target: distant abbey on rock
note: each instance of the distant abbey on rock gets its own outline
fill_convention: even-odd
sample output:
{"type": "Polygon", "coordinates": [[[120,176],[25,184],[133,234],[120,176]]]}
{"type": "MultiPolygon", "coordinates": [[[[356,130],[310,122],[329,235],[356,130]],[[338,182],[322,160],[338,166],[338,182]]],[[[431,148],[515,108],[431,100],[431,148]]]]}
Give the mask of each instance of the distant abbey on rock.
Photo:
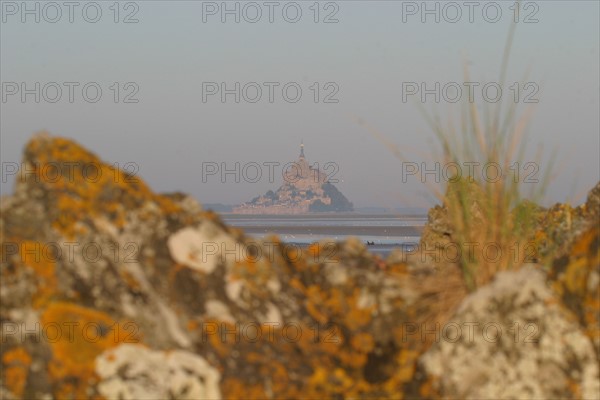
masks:
{"type": "Polygon", "coordinates": [[[269,190],[266,194],[257,197],[250,201],[233,208],[233,213],[246,214],[297,214],[315,212],[344,212],[353,211],[353,205],[328,179],[327,175],[316,168],[311,167],[305,157],[303,143],[301,143],[299,159],[284,174],[284,184],[275,192],[269,190]]]}

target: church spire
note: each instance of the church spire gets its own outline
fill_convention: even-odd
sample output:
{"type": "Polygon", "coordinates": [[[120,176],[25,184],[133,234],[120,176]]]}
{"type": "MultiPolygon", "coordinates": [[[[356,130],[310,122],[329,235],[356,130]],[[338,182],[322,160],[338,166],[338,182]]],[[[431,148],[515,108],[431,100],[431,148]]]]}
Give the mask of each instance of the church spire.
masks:
{"type": "Polygon", "coordinates": [[[300,149],[301,147],[300,154],[300,158],[303,159],[305,158],[304,151],[304,145],[302,140],[301,142],[300,149]]]}

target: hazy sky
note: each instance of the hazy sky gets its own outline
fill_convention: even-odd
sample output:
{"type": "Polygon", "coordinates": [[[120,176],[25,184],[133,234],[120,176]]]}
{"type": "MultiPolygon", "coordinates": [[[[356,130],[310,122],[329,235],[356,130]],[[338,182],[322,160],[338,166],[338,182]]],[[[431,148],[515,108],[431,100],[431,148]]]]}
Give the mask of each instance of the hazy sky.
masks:
{"type": "MultiPolygon", "coordinates": [[[[22,11],[22,2],[1,1],[1,163],[19,162],[24,144],[33,133],[42,129],[77,140],[108,162],[139,166],[138,174],[157,191],[185,191],[206,203],[237,204],[280,185],[284,164],[296,158],[303,139],[307,158],[334,173],[338,188],[357,206],[430,206],[432,199],[419,174],[402,179],[403,162],[432,167],[431,151],[434,138],[416,104],[421,101],[420,93],[403,99],[410,81],[434,90],[436,81],[448,88],[463,87],[462,97],[469,94],[462,75],[463,59],[468,60],[476,100],[483,105],[482,85],[497,83],[504,44],[513,15],[513,1],[475,2],[472,10],[463,2],[427,2],[427,7],[440,13],[423,14],[423,2],[391,1],[285,2],[238,2],[240,23],[235,23],[235,14],[222,14],[222,2],[172,1],[102,2],[77,2],[70,22],[69,8],[58,1],[59,8],[40,2],[26,2],[28,9],[39,9],[39,19],[22,11]],[[370,131],[355,121],[360,118],[401,149],[405,159],[401,160],[370,131]],[[240,183],[233,174],[202,176],[211,167],[234,169],[240,162],[240,183]],[[240,82],[240,103],[235,103],[235,94],[208,95],[207,89],[233,88],[240,82]],[[22,96],[21,88],[34,89],[39,81],[40,103],[35,102],[35,93],[22,96]],[[94,103],[95,87],[102,89],[102,96],[94,103]],[[58,85],[63,96],[52,104],[58,85]],[[297,86],[303,91],[297,102],[293,102],[297,86]],[[69,102],[69,85],[73,81],[73,102],[69,102]],[[252,104],[258,86],[263,96],[252,104]],[[256,164],[261,166],[262,177],[256,179],[256,164]],[[269,182],[270,164],[276,181],[269,182]],[[273,87],[273,102],[269,102],[269,87],[273,87]],[[88,99],[81,91],[86,84],[88,99]]],[[[582,201],[588,189],[600,179],[599,72],[599,1],[541,1],[528,3],[520,15],[502,99],[516,98],[522,109],[535,105],[529,136],[530,150],[523,161],[532,161],[539,144],[547,156],[556,148],[556,177],[549,190],[547,201],[582,201]],[[516,92],[513,82],[529,81],[516,92]],[[536,104],[524,104],[527,98],[540,101],[536,104]]],[[[424,109],[444,115],[457,109],[449,102],[456,92],[441,92],[438,104],[433,93],[425,96],[424,109]]],[[[2,185],[2,194],[12,192],[12,179],[2,185]]],[[[229,9],[235,9],[237,2],[226,2],[229,9]]]]}

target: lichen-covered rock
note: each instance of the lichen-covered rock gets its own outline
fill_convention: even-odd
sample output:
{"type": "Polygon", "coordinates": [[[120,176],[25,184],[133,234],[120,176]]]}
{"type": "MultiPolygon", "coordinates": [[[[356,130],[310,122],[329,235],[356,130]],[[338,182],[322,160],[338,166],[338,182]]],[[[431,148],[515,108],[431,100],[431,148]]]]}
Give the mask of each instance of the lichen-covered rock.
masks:
{"type": "Polygon", "coordinates": [[[463,179],[454,181],[450,181],[442,202],[442,206],[436,206],[429,210],[428,217],[428,222],[424,229],[421,242],[429,242],[433,245],[442,244],[452,237],[456,228],[452,223],[454,216],[449,214],[454,204],[460,201],[474,218],[473,221],[467,221],[475,226],[483,223],[485,216],[482,208],[484,198],[481,186],[472,179],[463,179]]]}
{"type": "Polygon", "coordinates": [[[555,260],[550,271],[550,278],[553,283],[553,287],[561,298],[563,303],[576,315],[588,336],[594,344],[597,355],[600,359],[600,226],[593,226],[575,240],[567,256],[563,256],[555,260]]]}
{"type": "Polygon", "coordinates": [[[491,284],[480,289],[465,299],[454,317],[441,330],[441,339],[420,359],[434,383],[434,388],[447,397],[472,399],[495,398],[597,398],[600,388],[598,361],[591,342],[581,330],[575,318],[562,307],[546,283],[546,278],[540,270],[529,267],[516,271],[499,273],[491,284]]]}
{"type": "Polygon", "coordinates": [[[537,245],[539,254],[541,258],[545,258],[545,262],[552,262],[552,260],[567,257],[574,241],[585,232],[592,228],[600,228],[600,181],[588,194],[587,201],[583,204],[577,207],[573,207],[568,204],[556,204],[544,212],[539,219],[536,233],[533,240],[537,245]]]}
{"type": "Polygon", "coordinates": [[[596,225],[600,224],[600,182],[598,182],[594,188],[589,191],[586,202],[584,206],[587,216],[591,223],[596,225]]]}
{"type": "Polygon", "coordinates": [[[167,284],[176,266],[167,246],[169,236],[183,227],[206,223],[227,230],[212,214],[203,212],[188,201],[177,201],[152,193],[140,179],[107,165],[72,141],[40,134],[27,145],[14,196],[3,199],[0,226],[2,230],[1,297],[0,314],[3,330],[2,352],[22,348],[33,360],[24,371],[26,384],[14,394],[26,397],[93,397],[99,379],[93,367],[95,357],[103,351],[120,343],[137,343],[142,341],[147,345],[160,349],[188,348],[194,345],[186,328],[189,316],[178,312],[173,294],[178,292],[167,284]],[[50,340],[46,335],[58,335],[61,340],[50,340]]]}

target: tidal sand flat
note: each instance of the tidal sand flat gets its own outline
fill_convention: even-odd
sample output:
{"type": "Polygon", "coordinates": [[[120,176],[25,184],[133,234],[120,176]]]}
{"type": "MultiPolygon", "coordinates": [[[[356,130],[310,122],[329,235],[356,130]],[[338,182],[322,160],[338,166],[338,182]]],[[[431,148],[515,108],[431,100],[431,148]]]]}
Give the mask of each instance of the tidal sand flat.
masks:
{"type": "Polygon", "coordinates": [[[322,214],[286,215],[251,215],[225,214],[223,217],[225,222],[232,226],[242,228],[248,235],[259,238],[272,234],[277,234],[284,242],[305,246],[318,241],[328,240],[335,241],[342,241],[350,237],[357,237],[369,246],[370,251],[381,255],[385,255],[395,248],[401,248],[410,244],[418,243],[427,219],[427,215],[409,215],[387,214],[382,215],[362,214],[322,214]]]}

